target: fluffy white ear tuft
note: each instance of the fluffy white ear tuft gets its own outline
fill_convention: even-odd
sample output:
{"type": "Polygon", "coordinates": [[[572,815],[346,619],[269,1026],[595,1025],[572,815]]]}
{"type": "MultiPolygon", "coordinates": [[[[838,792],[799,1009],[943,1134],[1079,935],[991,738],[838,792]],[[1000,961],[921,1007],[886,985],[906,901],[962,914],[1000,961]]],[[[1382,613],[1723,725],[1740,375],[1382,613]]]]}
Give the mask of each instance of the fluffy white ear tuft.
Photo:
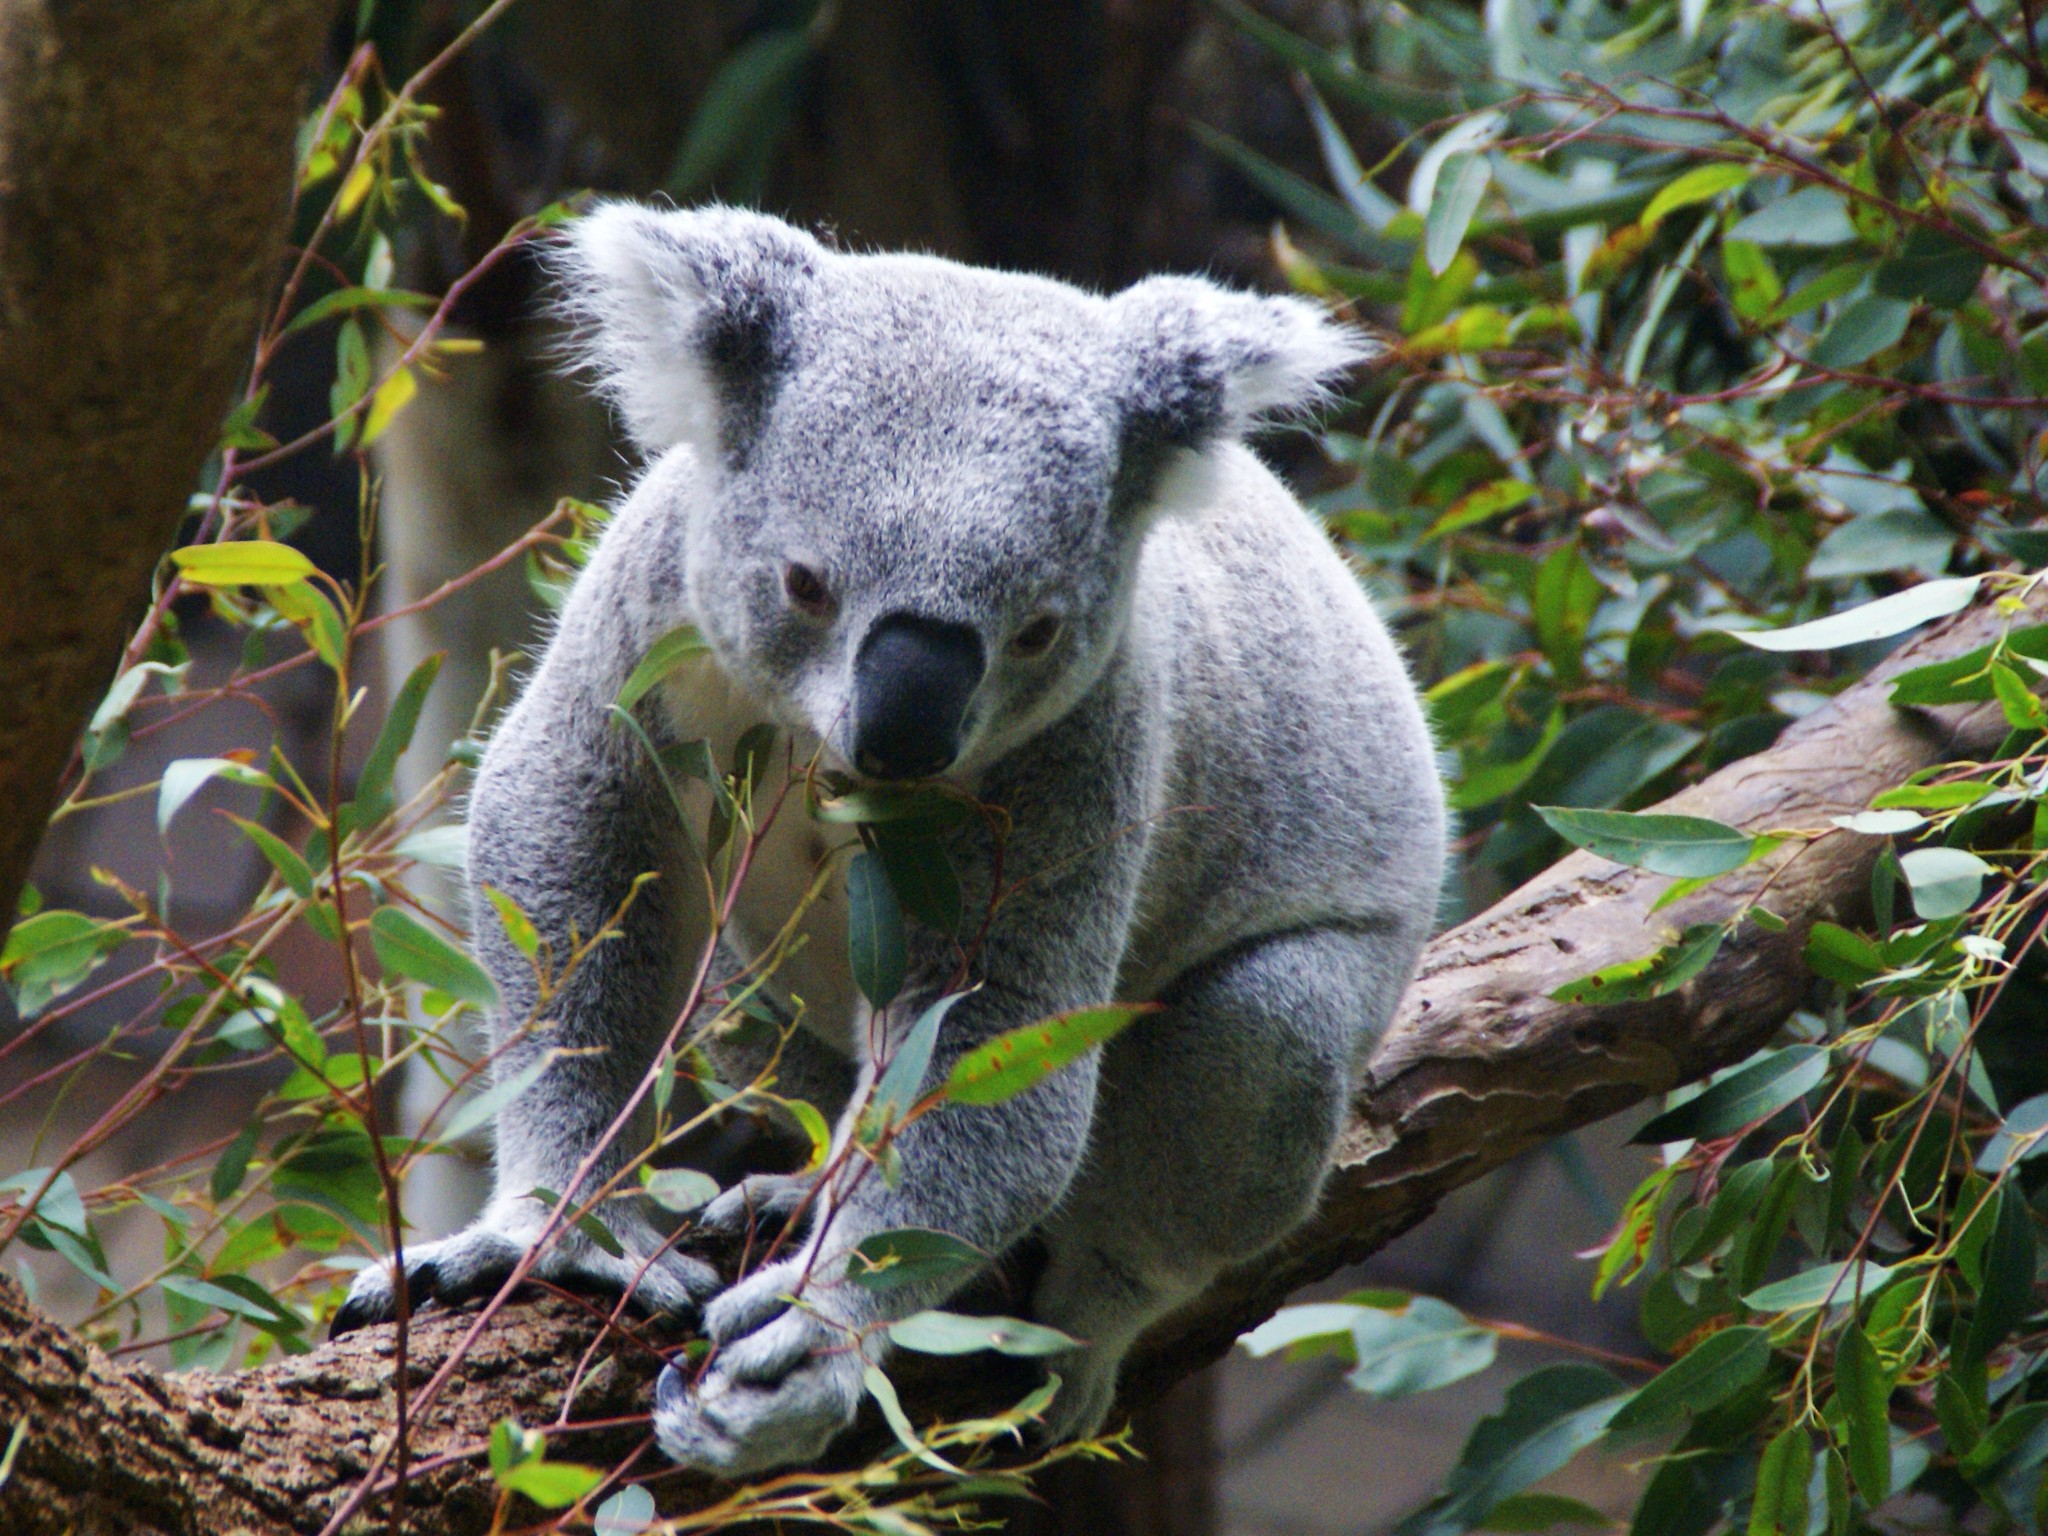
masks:
{"type": "Polygon", "coordinates": [[[709,463],[743,450],[788,355],[788,322],[814,281],[825,252],[811,237],[774,218],[729,207],[663,211],[628,202],[607,202],[571,225],[552,260],[563,314],[571,328],[570,358],[616,406],[636,444],[651,456],[679,443],[691,443],[709,463]]]}
{"type": "Polygon", "coordinates": [[[1197,448],[1218,437],[1242,435],[1262,419],[1303,413],[1331,399],[1330,383],[1379,350],[1363,333],[1338,322],[1317,304],[1298,298],[1244,294],[1195,277],[1163,277],[1146,280],[1113,299],[1130,360],[1125,399],[1132,430],[1159,443],[1197,448]]]}

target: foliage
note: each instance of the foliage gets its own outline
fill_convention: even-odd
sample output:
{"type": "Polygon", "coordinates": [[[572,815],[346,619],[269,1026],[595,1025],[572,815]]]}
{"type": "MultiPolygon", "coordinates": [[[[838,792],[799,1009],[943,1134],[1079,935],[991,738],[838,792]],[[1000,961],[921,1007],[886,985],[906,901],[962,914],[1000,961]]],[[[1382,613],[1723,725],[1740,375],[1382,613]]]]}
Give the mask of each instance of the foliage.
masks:
{"type": "MultiPolygon", "coordinates": [[[[1531,0],[1365,7],[1356,54],[1328,54],[1221,0],[1240,27],[1298,69],[1334,194],[1211,132],[1205,139],[1289,210],[1275,247],[1296,285],[1380,316],[1395,333],[1353,428],[1325,439],[1346,475],[1319,503],[1334,533],[1370,565],[1426,674],[1440,738],[1453,751],[1474,900],[1551,862],[1565,843],[1672,878],[1668,900],[1794,843],[1827,835],[1884,838],[1867,924],[1813,929],[1811,999],[1779,1042],[1702,1090],[1681,1090],[1642,1136],[1662,1149],[1598,1260],[1593,1290],[1634,1284],[1654,1361],[1555,1364],[1517,1382],[1411,1532],[1527,1528],[1605,1517],[1529,1488],[1589,1444],[1614,1444],[1653,1467],[1631,1527],[1642,1534],[1861,1530],[1908,1492],[1937,1501],[1943,1522],[2037,1531],[2048,1516],[2038,1162],[2048,1111],[2039,1029],[2048,773],[2042,630],[2017,619],[1994,647],[1898,678],[1895,702],[1996,701],[2012,731],[1994,760],[1938,768],[1818,827],[1737,827],[1631,810],[1759,747],[1871,668],[1900,634],[1988,595],[2018,615],[2048,543],[2038,531],[2048,407],[2048,123],[2042,38],[2015,4],[1531,0]]],[[[1499,1330],[1424,1298],[1370,1295],[1284,1312],[1246,1345],[1341,1355],[1357,1388],[1380,1397],[1442,1384],[1484,1367],[1499,1330]]],[[[1782,926],[1767,885],[1745,913],[1561,992],[1594,1003],[1654,995],[1692,979],[1738,923],[1782,926]]]]}

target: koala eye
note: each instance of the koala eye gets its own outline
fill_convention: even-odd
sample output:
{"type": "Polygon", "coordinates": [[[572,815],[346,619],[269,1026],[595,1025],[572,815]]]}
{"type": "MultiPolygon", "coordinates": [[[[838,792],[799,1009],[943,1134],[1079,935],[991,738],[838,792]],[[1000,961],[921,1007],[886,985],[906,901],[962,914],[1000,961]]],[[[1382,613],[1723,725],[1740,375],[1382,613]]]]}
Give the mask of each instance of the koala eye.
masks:
{"type": "Polygon", "coordinates": [[[1041,614],[1031,620],[1015,635],[1010,644],[1011,653],[1022,658],[1032,658],[1042,655],[1050,649],[1061,633],[1062,623],[1057,615],[1041,614]]]}
{"type": "Polygon", "coordinates": [[[834,605],[832,594],[821,575],[811,568],[800,563],[790,562],[784,566],[783,584],[786,595],[794,607],[814,617],[829,617],[834,605]]]}

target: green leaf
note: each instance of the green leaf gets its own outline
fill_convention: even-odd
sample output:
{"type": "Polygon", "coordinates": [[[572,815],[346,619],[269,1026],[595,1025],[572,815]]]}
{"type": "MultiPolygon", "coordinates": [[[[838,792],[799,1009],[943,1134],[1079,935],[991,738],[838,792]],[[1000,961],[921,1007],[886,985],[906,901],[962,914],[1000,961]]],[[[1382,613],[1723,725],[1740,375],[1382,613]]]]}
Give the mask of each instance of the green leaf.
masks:
{"type": "Polygon", "coordinates": [[[535,925],[515,900],[487,883],[480,887],[496,913],[506,937],[520,953],[531,959],[538,954],[539,936],[535,925]]]}
{"type": "Polygon", "coordinates": [[[316,568],[307,556],[292,546],[264,540],[248,540],[190,546],[173,550],[170,557],[185,581],[196,585],[214,587],[261,586],[282,585],[314,575],[316,568]]]}
{"type": "Polygon", "coordinates": [[[553,1059],[551,1053],[525,1065],[511,1076],[496,1079],[481,1093],[458,1100],[446,1124],[435,1132],[436,1139],[445,1144],[457,1143],[492,1120],[502,1109],[527,1091],[546,1071],[553,1059]]]}
{"type": "Polygon", "coordinates": [[[644,1192],[657,1204],[672,1212],[686,1214],[706,1206],[720,1194],[720,1186],[716,1179],[701,1171],[687,1168],[655,1169],[642,1165],[640,1176],[644,1192]]]}
{"type": "Polygon", "coordinates": [[[1993,866],[1966,850],[1943,847],[1916,849],[1901,856],[1898,862],[1909,884],[1916,912],[1924,919],[1935,920],[1957,916],[1969,910],[1977,900],[1985,876],[1995,872],[1993,866]]]}
{"type": "Polygon", "coordinates": [[[559,1509],[572,1505],[604,1483],[607,1474],[598,1468],[563,1462],[532,1460],[514,1466],[498,1476],[498,1484],[508,1491],[521,1495],[542,1508],[559,1509]]]}
{"type": "Polygon", "coordinates": [[[1982,1280],[1962,1352],[1965,1362],[1982,1362],[2032,1312],[2037,1268],[2035,1228],[2027,1203],[2017,1180],[2009,1178],[1999,1187],[1997,1216],[1981,1258],[1982,1280]]]}
{"type": "Polygon", "coordinates": [[[1992,1482],[2007,1469],[2003,1465],[2029,1444],[2048,1423],[2048,1402],[2023,1402],[2009,1410],[1993,1424],[1970,1452],[1959,1459],[1958,1469],[1965,1478],[1980,1484],[1992,1482]]]}
{"type": "Polygon", "coordinates": [[[1744,1325],[1716,1331],[1641,1388],[1616,1412],[1608,1427],[1618,1434],[1658,1428],[1688,1413],[1696,1416],[1721,1404],[1762,1378],[1772,1356],[1768,1330],[1744,1325]]]}
{"type": "Polygon", "coordinates": [[[1957,612],[1970,604],[1982,578],[1971,576],[1924,581],[1904,591],[1789,628],[1773,630],[1729,629],[1725,631],[1744,643],[1762,650],[1781,652],[1829,650],[1890,637],[1957,612]]]}
{"type": "Polygon", "coordinates": [[[239,817],[228,817],[262,853],[294,895],[306,900],[312,896],[314,887],[313,874],[301,856],[281,839],[259,824],[239,817]]]}
{"type": "Polygon", "coordinates": [[[1686,1139],[1715,1140],[1743,1129],[1802,1097],[1825,1080],[1830,1060],[1826,1048],[1801,1045],[1766,1054],[1712,1085],[1701,1094],[1652,1119],[1630,1139],[1637,1144],[1657,1145],[1686,1139]]]}
{"type": "Polygon", "coordinates": [[[417,663],[395,695],[356,784],[357,826],[371,825],[388,813],[392,802],[392,786],[397,763],[413,739],[424,704],[444,659],[438,652],[417,663]]]}
{"type": "Polygon", "coordinates": [[[1822,1264],[1743,1295],[1743,1304],[1753,1311],[1788,1313],[1818,1308],[1825,1301],[1832,1306],[1846,1305],[1854,1300],[1871,1298],[1892,1278],[1891,1269],[1866,1260],[1822,1264]]]}
{"type": "Polygon", "coordinates": [[[128,939],[124,927],[66,909],[50,909],[38,912],[17,922],[0,948],[0,970],[14,986],[18,1011],[25,1017],[38,1013],[47,1003],[78,985],[128,939]]]}
{"type": "Polygon", "coordinates": [[[1745,185],[1754,173],[1753,168],[1743,164],[1722,162],[1698,166],[1681,174],[1660,190],[1645,209],[1639,220],[1645,227],[1655,229],[1668,214],[1683,208],[1710,201],[1733,189],[1745,185]]]}
{"type": "Polygon", "coordinates": [[[1937,229],[1917,225],[1908,231],[1897,250],[1877,267],[1873,280],[1874,291],[1880,296],[1903,301],[1923,300],[1946,310],[1964,305],[1974,294],[1987,265],[1986,258],[1937,229]]]}
{"type": "Polygon", "coordinates": [[[350,313],[363,309],[402,308],[432,309],[440,302],[433,294],[370,286],[352,286],[329,293],[298,311],[280,334],[286,336],[313,327],[337,314],[350,313]]]}
{"type": "Polygon", "coordinates": [[[1459,529],[1485,522],[1525,503],[1537,494],[1537,488],[1528,481],[1515,478],[1505,478],[1492,481],[1459,497],[1430,526],[1422,536],[1424,540],[1434,539],[1459,529]]]}
{"type": "Polygon", "coordinates": [[[1554,708],[1548,717],[1538,742],[1522,757],[1508,761],[1485,763],[1467,770],[1452,787],[1447,797],[1450,808],[1461,811],[1474,810],[1511,795],[1525,784],[1543,764],[1564,728],[1565,716],[1563,708],[1554,708]]]}
{"type": "Polygon", "coordinates": [[[873,846],[902,909],[935,932],[950,936],[958,932],[963,915],[961,887],[944,844],[920,823],[887,822],[875,825],[872,830],[873,846]]]}
{"type": "Polygon", "coordinates": [[[1977,1158],[1975,1167],[1982,1172],[1996,1174],[2003,1171],[2009,1163],[2023,1162],[2048,1153],[2048,1099],[2048,1092],[2023,1100],[2006,1113],[2001,1124],[1977,1158]]]}
{"type": "Polygon", "coordinates": [[[708,652],[709,646],[694,627],[684,626],[666,633],[653,643],[620,690],[614,702],[619,709],[630,710],[688,658],[708,652]]]}
{"type": "Polygon", "coordinates": [[[877,856],[863,850],[850,860],[846,874],[849,955],[853,979],[873,1008],[885,1008],[900,991],[906,974],[907,960],[901,913],[897,899],[877,856]]]}
{"type": "Polygon", "coordinates": [[[1427,1296],[1415,1296],[1399,1311],[1370,1307],[1357,1307],[1350,1329],[1354,1366],[1346,1378],[1353,1389],[1379,1400],[1391,1400],[1446,1386],[1489,1368],[1495,1360],[1498,1339],[1492,1331],[1476,1324],[1455,1308],[1427,1296]]]}
{"type": "Polygon", "coordinates": [[[1747,241],[1724,239],[1721,244],[1723,271],[1728,284],[1731,305],[1740,317],[1753,323],[1763,323],[1782,296],[1782,284],[1768,254],[1758,245],[1747,241]]]}
{"type": "Polygon", "coordinates": [[[1538,806],[1533,809],[1564,839],[1601,857],[1658,874],[1691,878],[1717,876],[1748,863],[1755,840],[1751,835],[1717,821],[1687,816],[1538,806]]]}
{"type": "Polygon", "coordinates": [[[304,1320],[286,1306],[258,1290],[259,1300],[238,1288],[231,1290],[225,1282],[233,1277],[221,1277],[223,1283],[215,1283],[182,1274],[173,1273],[164,1276],[159,1283],[164,1290],[204,1306],[212,1307],[260,1324],[283,1323],[295,1332],[304,1329],[304,1320]]]}
{"type": "Polygon", "coordinates": [[[995,1037],[957,1060],[943,1089],[952,1102],[973,1105],[994,1105],[1026,1091],[1097,1046],[1114,1037],[1142,1015],[1156,1010],[1156,1004],[1098,1006],[1054,1016],[995,1037]]]}
{"type": "Polygon", "coordinates": [[[214,1202],[218,1205],[229,1201],[240,1189],[256,1147],[261,1127],[260,1122],[252,1122],[230,1142],[217,1159],[210,1176],[209,1191],[214,1202]]]}
{"type": "Polygon", "coordinates": [[[869,1364],[864,1367],[863,1380],[869,1395],[875,1399],[892,1431],[900,1443],[920,1461],[940,1471],[956,1477],[965,1475],[963,1471],[935,1453],[919,1438],[904,1411],[893,1385],[878,1366],[869,1364]]]}
{"type": "Polygon", "coordinates": [[[991,1350],[1015,1357],[1044,1357],[1079,1348],[1078,1341],[1056,1329],[1007,1317],[970,1316],[928,1309],[889,1325],[887,1331],[891,1341],[900,1347],[925,1354],[958,1355],[991,1350]]]}
{"type": "Polygon", "coordinates": [[[1836,580],[1887,572],[1908,571],[1932,578],[1945,569],[1956,542],[1956,533],[1922,509],[1899,507],[1858,516],[1834,529],[1820,544],[1806,567],[1811,580],[1836,580]]]}
{"type": "Polygon", "coordinates": [[[1554,990],[1550,995],[1553,1001],[1600,1006],[1664,996],[1698,977],[1715,958],[1729,931],[1725,924],[1691,924],[1676,941],[1649,956],[1613,964],[1554,990]]]}
{"type": "Polygon", "coordinates": [[[1814,1463],[1814,1451],[1808,1432],[1802,1425],[1792,1425],[1771,1440],[1760,1460],[1748,1528],[1748,1536],[1806,1536],[1809,1520],[1809,1489],[1814,1463]]]}
{"type": "Polygon", "coordinates": [[[379,385],[373,397],[359,436],[360,447],[368,447],[380,438],[396,417],[417,394],[417,380],[410,366],[401,366],[379,385]]]}
{"type": "Polygon", "coordinates": [[[1561,1494],[1545,1492],[1531,1492],[1511,1496],[1498,1503],[1477,1529],[1492,1532],[1524,1533],[1546,1531],[1561,1525],[1585,1525],[1610,1529],[1614,1523],[1611,1517],[1583,1501],[1561,1494]]]}
{"type": "Polygon", "coordinates": [[[275,788],[275,781],[267,774],[231,758],[195,758],[172,761],[165,769],[159,790],[157,812],[157,826],[160,835],[167,834],[169,825],[179,810],[210,780],[217,778],[248,787],[275,788]]]}
{"type": "Polygon", "coordinates": [[[1473,1528],[1503,1501],[1565,1465],[1577,1451],[1598,1438],[1627,1395],[1615,1377],[1595,1366],[1565,1365],[1541,1368],[1510,1386],[1502,1412],[1479,1423],[1449,1477],[1443,1498],[1397,1528],[1408,1536],[1447,1536],[1473,1528]]]}
{"type": "MultiPolygon", "coordinates": [[[[1354,1325],[1368,1306],[1356,1301],[1306,1303],[1282,1308],[1263,1323],[1239,1337],[1236,1343],[1255,1359],[1283,1350],[1294,1351],[1306,1345],[1309,1353],[1322,1353],[1328,1346],[1340,1344],[1348,1351],[1354,1325]]],[[[1407,1306],[1413,1298],[1396,1292],[1400,1306],[1407,1306]]],[[[1302,1358],[1299,1353],[1289,1358],[1302,1358]]]]}
{"type": "Polygon", "coordinates": [[[431,827],[410,834],[396,845],[394,852],[401,857],[439,868],[460,872],[465,868],[467,860],[467,826],[458,823],[431,827]]]}
{"type": "Polygon", "coordinates": [[[1852,369],[1901,341],[1912,314],[1913,305],[1898,300],[1872,295],[1850,301],[1829,324],[1811,350],[1811,361],[1823,369],[1852,369]]]}
{"type": "Polygon", "coordinates": [[[0,1192],[16,1191],[23,1195],[23,1203],[48,1181],[49,1185],[33,1208],[33,1214],[38,1221],[84,1238],[91,1236],[87,1213],[74,1179],[68,1171],[58,1171],[53,1178],[48,1168],[32,1168],[0,1180],[0,1192]]]}
{"type": "Polygon", "coordinates": [[[989,1255],[951,1234],[924,1228],[895,1228],[868,1234],[851,1251],[848,1275],[853,1282],[869,1290],[882,1291],[959,1276],[977,1270],[987,1263],[989,1255]]]}
{"type": "Polygon", "coordinates": [[[656,1523],[658,1512],[653,1496],[641,1484],[632,1484],[621,1489],[599,1505],[594,1515],[594,1536],[638,1536],[656,1523]]]}
{"type": "Polygon", "coordinates": [[[527,1192],[529,1197],[539,1201],[552,1211],[561,1210],[567,1214],[569,1222],[586,1238],[607,1255],[616,1258],[624,1258],[624,1249],[618,1239],[593,1212],[585,1210],[578,1213],[576,1208],[585,1202],[581,1196],[575,1205],[565,1207],[562,1196],[554,1190],[541,1186],[535,1186],[527,1192]]]}
{"type": "Polygon", "coordinates": [[[1483,153],[1452,154],[1441,166],[1432,194],[1424,234],[1424,255],[1431,273],[1441,276],[1455,259],[1491,180],[1490,164],[1483,153]]]}
{"type": "Polygon", "coordinates": [[[1840,195],[1821,187],[1805,187],[1767,204],[1729,229],[1724,238],[1767,246],[1829,246],[1847,243],[1856,237],[1840,195]]]}
{"type": "Polygon", "coordinates": [[[481,965],[401,908],[383,906],[370,919],[372,945],[379,963],[388,971],[423,983],[483,1009],[497,1003],[496,987],[481,965]]]}
{"type": "Polygon", "coordinates": [[[919,1097],[944,1018],[955,1005],[971,994],[963,992],[945,996],[926,1008],[895,1051],[877,1083],[863,1118],[870,1140],[888,1126],[899,1123],[919,1097]]]}
{"type": "Polygon", "coordinates": [[[1873,1508],[1882,1503],[1890,1494],[1891,1450],[1888,1407],[1891,1383],[1874,1346],[1853,1319],[1840,1335],[1835,1356],[1836,1388],[1847,1426],[1847,1462],[1858,1491],[1873,1508]]]}

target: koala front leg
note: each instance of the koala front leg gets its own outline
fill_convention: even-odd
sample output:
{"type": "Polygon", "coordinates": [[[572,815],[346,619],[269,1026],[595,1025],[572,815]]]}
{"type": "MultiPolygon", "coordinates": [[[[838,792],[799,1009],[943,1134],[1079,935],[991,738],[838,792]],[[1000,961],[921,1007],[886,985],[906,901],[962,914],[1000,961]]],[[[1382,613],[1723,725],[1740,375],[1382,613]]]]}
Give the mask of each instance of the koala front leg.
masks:
{"type": "MultiPolygon", "coordinates": [[[[873,1292],[847,1279],[848,1255],[866,1236],[896,1227],[944,1230],[994,1255],[1003,1251],[1040,1221],[1061,1195],[1080,1163],[1095,1095],[1096,1062],[1091,1055],[1016,1098],[990,1107],[943,1105],[906,1127],[894,1141],[903,1176],[892,1190],[871,1163],[855,1152],[819,1190],[808,1236],[795,1252],[719,1295],[706,1310],[705,1327],[717,1350],[693,1384],[673,1367],[662,1377],[655,1424],[663,1448],[674,1460],[729,1475],[744,1475],[815,1458],[853,1418],[862,1397],[864,1367],[885,1357],[887,1323],[943,1301],[957,1280],[873,1292]]],[[[947,1017],[924,1087],[940,1083],[959,1057],[992,1036],[1074,1003],[1026,1002],[982,993],[957,1005],[947,1017]]],[[[857,1105],[839,1127],[835,1147],[850,1138],[857,1105]]]]}
{"type": "MultiPolygon", "coordinates": [[[[652,1311],[689,1311],[718,1287],[711,1266],[669,1250],[662,1228],[637,1199],[608,1199],[594,1212],[624,1250],[615,1256],[556,1218],[539,1190],[582,1206],[646,1143],[647,1120],[618,1125],[682,1007],[702,949],[687,936],[703,932],[701,882],[689,879],[682,830],[637,741],[607,713],[607,706],[652,637],[641,585],[680,582],[659,556],[661,503],[642,489],[619,514],[569,602],[550,653],[493,738],[472,794],[469,822],[471,909],[476,948],[501,997],[489,1020],[493,1080],[504,1083],[545,1061],[539,1077],[496,1116],[495,1193],[477,1221],[449,1238],[404,1249],[410,1302],[455,1302],[494,1291],[554,1225],[532,1275],[627,1294],[652,1311]],[[549,982],[504,933],[485,891],[507,895],[526,913],[539,935],[549,982]],[[635,881],[649,871],[660,877],[634,892],[635,881]]],[[[395,1314],[394,1277],[389,1260],[362,1270],[332,1325],[336,1335],[395,1314]]]]}
{"type": "Polygon", "coordinates": [[[1095,1127],[1084,1166],[1046,1231],[1049,1259],[1030,1308],[1033,1318],[1086,1342],[1086,1348],[1048,1363],[1063,1380],[1045,1424],[1050,1439],[1095,1433],[1113,1406],[1120,1363],[1142,1330],[1205,1288],[1226,1265],[1256,1256],[1311,1215],[1348,1102],[1355,1063],[1383,1032],[1408,981],[1424,936],[1421,929],[1370,924],[1307,930],[1254,940],[1193,970],[1166,989],[1163,1010],[1139,1020],[1106,1048],[1095,1127]]]}

